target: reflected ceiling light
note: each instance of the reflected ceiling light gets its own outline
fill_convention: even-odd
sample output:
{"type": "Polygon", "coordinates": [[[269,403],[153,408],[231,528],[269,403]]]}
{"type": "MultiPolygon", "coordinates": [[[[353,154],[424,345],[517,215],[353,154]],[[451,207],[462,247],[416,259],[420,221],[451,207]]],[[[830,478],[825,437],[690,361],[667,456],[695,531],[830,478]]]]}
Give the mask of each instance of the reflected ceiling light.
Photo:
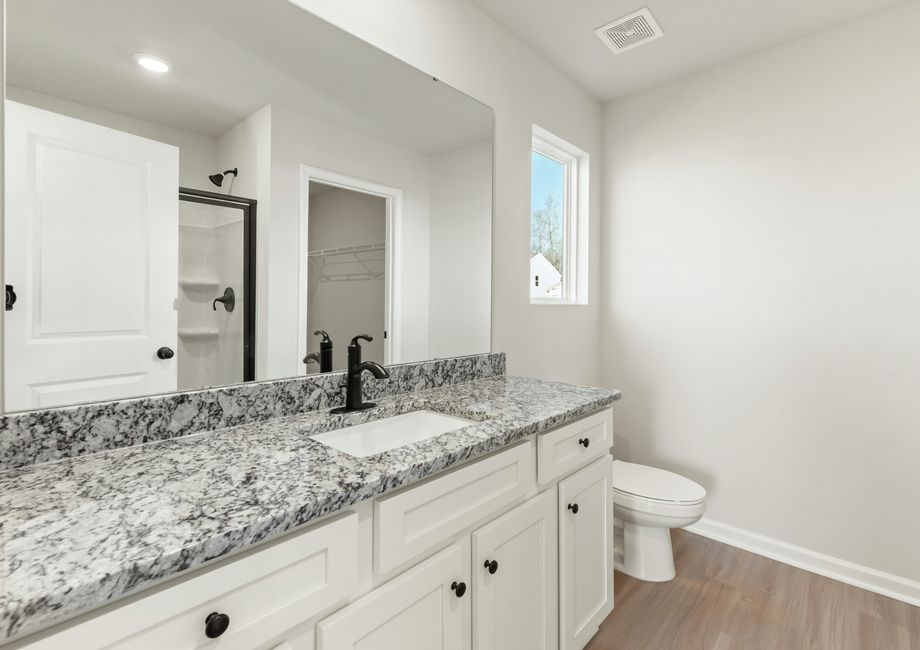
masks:
{"type": "Polygon", "coordinates": [[[154,55],[143,53],[135,53],[134,58],[138,64],[149,70],[159,73],[167,72],[172,69],[172,65],[169,62],[162,58],[154,55]]]}

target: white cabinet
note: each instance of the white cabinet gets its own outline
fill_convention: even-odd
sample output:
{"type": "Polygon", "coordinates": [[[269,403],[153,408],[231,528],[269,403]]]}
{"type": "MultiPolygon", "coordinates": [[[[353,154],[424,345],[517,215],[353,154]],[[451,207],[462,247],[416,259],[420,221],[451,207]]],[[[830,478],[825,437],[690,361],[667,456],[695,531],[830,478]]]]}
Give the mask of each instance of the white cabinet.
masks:
{"type": "Polygon", "coordinates": [[[469,650],[471,629],[470,554],[468,536],[319,623],[317,627],[317,650],[469,650]]]}
{"type": "Polygon", "coordinates": [[[32,637],[14,641],[9,650],[163,650],[265,650],[581,650],[613,607],[612,458],[607,454],[613,437],[609,408],[380,497],[280,539],[225,560],[32,637]],[[205,632],[206,618],[213,612],[227,615],[230,625],[219,638],[209,639],[205,632]]]}
{"type": "Polygon", "coordinates": [[[552,489],[534,498],[472,534],[473,606],[473,650],[556,650],[558,646],[557,607],[558,594],[557,511],[556,490],[552,489]]]}
{"type": "Polygon", "coordinates": [[[559,617],[561,650],[581,650],[596,632],[600,624],[613,608],[613,531],[611,502],[612,496],[612,458],[608,455],[559,483],[560,613],[559,617]]]}

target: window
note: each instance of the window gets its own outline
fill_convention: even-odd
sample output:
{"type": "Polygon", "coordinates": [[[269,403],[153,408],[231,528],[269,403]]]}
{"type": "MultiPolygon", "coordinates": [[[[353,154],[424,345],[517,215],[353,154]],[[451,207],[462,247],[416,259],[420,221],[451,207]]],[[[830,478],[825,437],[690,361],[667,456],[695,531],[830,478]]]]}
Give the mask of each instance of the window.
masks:
{"type": "Polygon", "coordinates": [[[531,304],[587,304],[587,233],[588,155],[534,124],[531,163],[531,275],[535,279],[530,291],[531,304]],[[541,287],[540,275],[545,277],[541,287]]]}

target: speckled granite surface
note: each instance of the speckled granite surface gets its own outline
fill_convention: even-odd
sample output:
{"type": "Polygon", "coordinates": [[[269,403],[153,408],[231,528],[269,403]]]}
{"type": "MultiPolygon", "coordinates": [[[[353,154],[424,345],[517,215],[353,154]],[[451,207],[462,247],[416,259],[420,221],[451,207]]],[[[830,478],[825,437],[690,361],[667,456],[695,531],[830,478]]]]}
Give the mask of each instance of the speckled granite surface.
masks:
{"type": "Polygon", "coordinates": [[[503,376],[380,399],[377,408],[355,414],[332,416],[325,410],[50,463],[0,473],[0,548],[4,552],[0,580],[0,639],[22,635],[294,527],[308,521],[496,449],[534,433],[584,415],[619,398],[619,392],[509,376],[503,376]],[[316,442],[309,436],[359,422],[421,409],[426,408],[475,420],[476,424],[392,451],[358,459],[316,442]]]}
{"type": "MultiPolygon", "coordinates": [[[[151,442],[172,439],[192,434],[311,411],[333,408],[344,404],[343,384],[346,373],[339,372],[204,390],[52,409],[39,410],[0,416],[0,471],[151,442]]],[[[505,353],[494,353],[390,366],[391,380],[376,380],[365,373],[365,400],[371,400],[501,375],[505,372],[505,353]]]]}

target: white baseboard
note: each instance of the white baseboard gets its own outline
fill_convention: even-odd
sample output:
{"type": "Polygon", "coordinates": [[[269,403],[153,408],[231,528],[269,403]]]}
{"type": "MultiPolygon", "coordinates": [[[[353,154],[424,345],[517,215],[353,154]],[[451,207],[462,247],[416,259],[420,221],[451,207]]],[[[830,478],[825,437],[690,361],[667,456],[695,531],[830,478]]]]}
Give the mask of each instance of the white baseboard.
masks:
{"type": "Polygon", "coordinates": [[[916,606],[920,606],[920,583],[860,565],[819,553],[711,520],[704,518],[695,524],[684,528],[690,532],[814,573],[916,606]]]}

